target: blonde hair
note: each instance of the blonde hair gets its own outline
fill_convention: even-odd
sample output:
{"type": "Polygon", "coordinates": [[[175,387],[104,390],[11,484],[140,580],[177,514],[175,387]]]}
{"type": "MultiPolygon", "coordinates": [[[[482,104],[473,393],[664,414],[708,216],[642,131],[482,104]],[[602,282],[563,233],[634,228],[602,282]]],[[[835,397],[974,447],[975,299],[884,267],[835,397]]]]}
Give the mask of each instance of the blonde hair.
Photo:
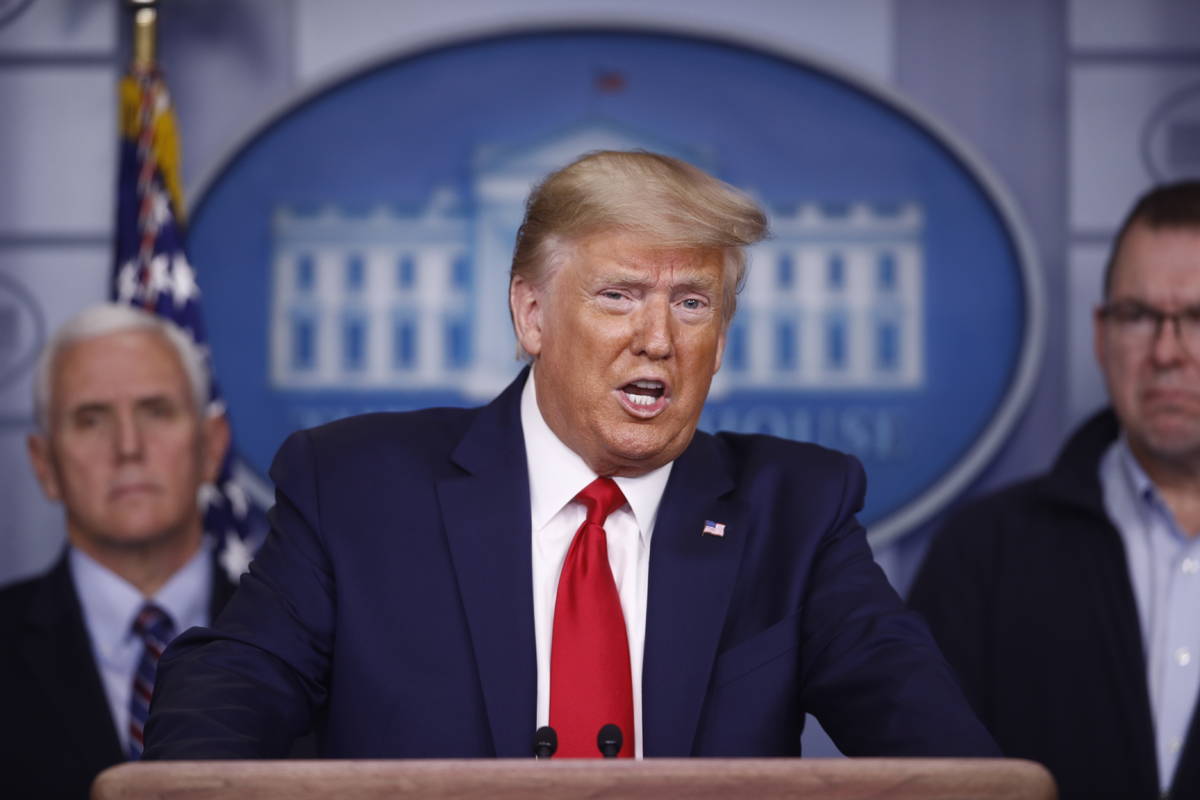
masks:
{"type": "Polygon", "coordinates": [[[723,251],[726,271],[724,306],[725,322],[731,320],[746,273],[745,247],[762,239],[767,233],[767,218],[758,204],[740,190],[679,159],[644,151],[598,151],[587,154],[545,178],[532,192],[527,202],[525,217],[517,235],[510,277],[521,277],[539,286],[569,257],[573,247],[586,237],[601,232],[629,232],[657,247],[668,249],[698,249],[723,251]]]}

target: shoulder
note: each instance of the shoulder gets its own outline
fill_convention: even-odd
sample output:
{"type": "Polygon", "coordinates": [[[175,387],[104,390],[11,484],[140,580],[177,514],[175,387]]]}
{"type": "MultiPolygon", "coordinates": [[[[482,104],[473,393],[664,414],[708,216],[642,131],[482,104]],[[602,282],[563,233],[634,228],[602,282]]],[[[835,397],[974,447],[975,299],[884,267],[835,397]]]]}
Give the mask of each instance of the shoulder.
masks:
{"type": "Polygon", "coordinates": [[[714,435],[696,434],[700,441],[690,466],[693,470],[710,469],[725,472],[735,497],[748,507],[779,516],[812,521],[816,525],[837,526],[846,518],[860,511],[865,500],[866,478],[860,463],[853,456],[817,445],[765,435],[722,432],[714,435]]]}
{"type": "Polygon", "coordinates": [[[1068,502],[1059,494],[1052,475],[1040,475],[976,497],[956,507],[948,514],[935,539],[954,539],[959,541],[990,540],[998,537],[1023,539],[1040,536],[1046,527],[1081,515],[1082,511],[1076,503],[1068,502]]]}
{"type": "Polygon", "coordinates": [[[368,446],[382,441],[390,445],[398,440],[406,442],[435,442],[443,440],[457,441],[479,410],[475,408],[430,408],[416,411],[371,413],[344,418],[305,431],[317,447],[368,446]]]}
{"type": "Polygon", "coordinates": [[[925,557],[918,583],[934,582],[949,574],[963,570],[979,579],[1012,581],[1015,585],[1034,580],[1058,581],[1060,568],[1102,544],[1111,525],[1100,506],[1081,502],[1074,495],[1066,494],[1052,472],[1023,481],[971,500],[954,509],[936,531],[925,557]]]}
{"type": "Polygon", "coordinates": [[[27,619],[36,599],[49,589],[53,588],[51,581],[51,573],[47,572],[39,575],[19,580],[0,587],[0,629],[7,633],[13,631],[27,619]]]}
{"type": "Polygon", "coordinates": [[[293,433],[280,448],[271,469],[272,474],[286,472],[291,465],[302,463],[320,464],[323,470],[356,469],[390,466],[429,467],[433,461],[443,461],[468,428],[479,409],[449,408],[434,408],[410,412],[373,413],[350,417],[293,433]]]}
{"type": "Polygon", "coordinates": [[[721,432],[714,435],[698,434],[709,438],[715,447],[723,452],[741,478],[751,478],[755,481],[770,482],[774,480],[840,484],[849,481],[860,484],[865,481],[863,470],[859,462],[854,456],[814,444],[765,435],[721,432]]]}
{"type": "Polygon", "coordinates": [[[1001,551],[1024,554],[1079,547],[1081,536],[1087,542],[1094,533],[1112,528],[1105,511],[1099,475],[1101,460],[1119,433],[1115,416],[1106,409],[1084,423],[1067,440],[1051,468],[1045,472],[963,502],[947,514],[933,541],[932,550],[976,550],[985,546],[993,556],[1001,551]]]}
{"type": "Polygon", "coordinates": [[[1037,516],[1047,513],[1047,509],[1053,507],[1051,488],[1046,475],[1028,478],[970,499],[955,507],[947,518],[947,526],[958,523],[975,522],[981,519],[1006,519],[1031,515],[1037,516]]]}

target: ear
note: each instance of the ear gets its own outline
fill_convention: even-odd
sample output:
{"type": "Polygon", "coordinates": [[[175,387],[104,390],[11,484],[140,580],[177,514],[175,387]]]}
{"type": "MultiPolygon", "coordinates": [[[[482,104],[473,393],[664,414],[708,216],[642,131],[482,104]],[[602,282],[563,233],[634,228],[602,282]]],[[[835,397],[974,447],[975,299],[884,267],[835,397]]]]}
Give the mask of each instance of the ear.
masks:
{"type": "Polygon", "coordinates": [[[537,358],[542,348],[544,297],[544,291],[525,278],[519,275],[513,277],[510,283],[510,309],[518,342],[522,349],[532,357],[537,358]]]}
{"type": "Polygon", "coordinates": [[[56,468],[48,439],[40,434],[30,434],[27,438],[27,449],[35,475],[46,497],[53,501],[61,501],[62,496],[56,468]]]}
{"type": "Polygon", "coordinates": [[[231,436],[227,418],[223,413],[206,417],[203,422],[202,457],[202,480],[206,483],[215,483],[219,474],[221,465],[229,445],[231,436]]]}
{"type": "Polygon", "coordinates": [[[731,323],[723,323],[719,335],[712,374],[715,376],[719,371],[723,362],[723,355],[726,344],[728,331],[731,323]]]}

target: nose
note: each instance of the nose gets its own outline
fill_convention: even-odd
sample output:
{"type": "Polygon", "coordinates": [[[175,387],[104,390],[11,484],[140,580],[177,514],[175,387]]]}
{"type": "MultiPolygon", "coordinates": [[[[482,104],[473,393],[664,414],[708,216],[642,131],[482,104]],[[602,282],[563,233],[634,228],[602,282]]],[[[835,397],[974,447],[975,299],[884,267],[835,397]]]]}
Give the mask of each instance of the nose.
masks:
{"type": "Polygon", "coordinates": [[[643,355],[655,360],[669,358],[673,352],[673,336],[671,327],[672,321],[668,302],[649,302],[643,307],[636,322],[637,328],[632,343],[632,348],[635,355],[643,355]]]}
{"type": "Polygon", "coordinates": [[[140,459],[143,453],[143,434],[139,423],[134,414],[128,413],[118,413],[116,420],[115,442],[116,454],[119,461],[123,461],[140,459]]]}
{"type": "Polygon", "coordinates": [[[1165,367],[1174,365],[1183,361],[1186,356],[1182,338],[1181,321],[1179,316],[1164,317],[1156,329],[1152,345],[1151,356],[1155,364],[1165,367]]]}

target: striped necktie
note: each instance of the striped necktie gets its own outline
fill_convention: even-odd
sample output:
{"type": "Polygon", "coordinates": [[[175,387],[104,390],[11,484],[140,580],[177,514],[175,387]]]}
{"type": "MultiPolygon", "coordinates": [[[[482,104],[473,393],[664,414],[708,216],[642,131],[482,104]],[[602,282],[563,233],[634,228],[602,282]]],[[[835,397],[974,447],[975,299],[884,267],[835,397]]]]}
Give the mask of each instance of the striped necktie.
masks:
{"type": "Polygon", "coordinates": [[[152,603],[147,603],[140,611],[133,624],[133,632],[143,640],[144,648],[134,675],[130,702],[129,733],[129,756],[131,760],[140,760],[144,746],[144,728],[149,712],[159,658],[174,635],[174,625],[168,613],[152,603]]]}
{"type": "Polygon", "coordinates": [[[627,630],[609,561],[604,523],[609,515],[627,502],[620,489],[611,478],[597,478],[574,498],[587,507],[587,516],[570,545],[559,579],[552,634],[550,681],[550,725],[558,732],[558,757],[600,757],[596,735],[605,724],[616,724],[624,735],[619,757],[631,757],[634,753],[632,682],[627,630]]]}

